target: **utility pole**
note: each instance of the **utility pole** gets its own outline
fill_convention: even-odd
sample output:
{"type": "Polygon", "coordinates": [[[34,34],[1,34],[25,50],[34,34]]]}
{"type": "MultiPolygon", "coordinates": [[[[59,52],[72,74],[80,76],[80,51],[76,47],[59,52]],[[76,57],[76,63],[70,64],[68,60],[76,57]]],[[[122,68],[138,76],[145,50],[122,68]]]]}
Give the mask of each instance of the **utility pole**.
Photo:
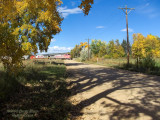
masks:
{"type": "Polygon", "coordinates": [[[135,8],[127,8],[127,4],[125,8],[120,8],[118,9],[122,9],[126,15],[126,24],[127,38],[127,64],[129,67],[129,41],[128,28],[128,14],[133,10],[135,10],[135,8]],[[128,10],[129,10],[129,11],[128,12],[128,10]]]}

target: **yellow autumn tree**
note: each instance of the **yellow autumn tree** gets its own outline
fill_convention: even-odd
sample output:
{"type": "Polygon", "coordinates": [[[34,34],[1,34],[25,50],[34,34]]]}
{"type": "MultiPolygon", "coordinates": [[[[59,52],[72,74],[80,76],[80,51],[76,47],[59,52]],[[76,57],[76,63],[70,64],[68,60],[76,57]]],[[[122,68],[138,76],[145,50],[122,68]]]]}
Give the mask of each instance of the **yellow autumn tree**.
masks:
{"type": "MultiPolygon", "coordinates": [[[[61,0],[1,0],[0,5],[0,40],[1,38],[0,45],[0,58],[9,73],[13,73],[9,71],[17,71],[17,69],[21,67],[22,63],[21,59],[23,55],[28,54],[31,52],[37,53],[38,48],[41,52],[43,51],[47,51],[49,45],[53,36],[60,32],[61,30],[61,23],[63,19],[63,18],[59,12],[57,8],[61,6],[62,2],[61,0]]],[[[82,0],[80,7],[87,16],[89,14],[88,13],[91,7],[91,4],[93,4],[93,0],[82,0]]]]}
{"type": "Polygon", "coordinates": [[[139,60],[145,56],[145,49],[144,48],[145,38],[142,34],[138,33],[139,34],[133,34],[133,39],[134,41],[132,47],[132,56],[136,58],[137,62],[137,66],[139,64],[139,60]]]}
{"type": "Polygon", "coordinates": [[[151,35],[147,35],[147,38],[146,36],[144,45],[145,51],[145,58],[147,55],[151,55],[153,57],[160,57],[160,42],[156,36],[149,34],[151,35]]]}
{"type": "Polygon", "coordinates": [[[59,0],[45,0],[41,1],[37,0],[8,0],[2,2],[0,7],[1,11],[0,18],[0,27],[1,33],[0,35],[2,43],[1,44],[0,51],[3,51],[0,53],[0,57],[6,69],[10,74],[15,68],[17,72],[17,68],[21,67],[22,63],[21,59],[23,55],[28,54],[32,52],[37,53],[37,50],[43,51],[47,51],[48,47],[53,36],[60,32],[61,30],[60,26],[63,19],[57,9],[57,7],[61,5],[62,2],[59,0]]]}
{"type": "Polygon", "coordinates": [[[134,56],[137,60],[137,64],[139,63],[139,59],[144,58],[146,58],[148,56],[154,57],[155,58],[160,57],[160,40],[159,42],[158,37],[155,36],[150,34],[151,35],[147,35],[147,37],[145,37],[141,34],[140,33],[136,34],[133,34],[133,38],[134,42],[132,46],[132,52],[133,58],[134,56]]]}
{"type": "Polygon", "coordinates": [[[16,40],[14,35],[10,33],[10,30],[8,26],[4,24],[0,24],[0,58],[3,63],[5,68],[6,68],[8,74],[9,73],[18,72],[19,69],[17,68],[21,68],[22,64],[21,56],[23,56],[24,52],[22,51],[22,47],[19,43],[18,39],[17,38],[16,40]]]}

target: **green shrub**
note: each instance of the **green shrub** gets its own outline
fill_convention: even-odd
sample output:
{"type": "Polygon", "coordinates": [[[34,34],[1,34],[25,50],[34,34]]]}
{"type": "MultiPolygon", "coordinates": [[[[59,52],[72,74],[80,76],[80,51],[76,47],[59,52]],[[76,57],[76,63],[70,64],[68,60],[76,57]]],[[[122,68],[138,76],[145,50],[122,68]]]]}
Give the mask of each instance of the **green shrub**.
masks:
{"type": "Polygon", "coordinates": [[[160,75],[160,67],[158,66],[157,65],[155,59],[153,59],[151,55],[149,55],[144,58],[140,60],[138,66],[136,62],[134,64],[130,63],[129,65],[129,67],[126,63],[119,66],[116,66],[117,68],[124,69],[132,71],[140,72],[154,75],[160,75]]]}
{"type": "Polygon", "coordinates": [[[118,59],[119,57],[118,53],[114,53],[109,55],[107,54],[103,57],[107,59],[109,58],[118,59]]]}
{"type": "Polygon", "coordinates": [[[106,54],[104,57],[105,59],[112,58],[110,56],[106,54]]]}
{"type": "Polygon", "coordinates": [[[156,66],[156,61],[151,57],[153,56],[149,55],[144,58],[142,60],[140,64],[140,67],[144,68],[146,72],[147,71],[154,70],[156,66]]]}
{"type": "Polygon", "coordinates": [[[119,57],[118,53],[114,53],[113,56],[113,58],[118,59],[116,58],[120,58],[119,57]]]}
{"type": "MultiPolygon", "coordinates": [[[[80,58],[81,62],[86,61],[88,58],[88,48],[86,48],[82,49],[82,51],[80,53],[80,58]]],[[[90,56],[91,59],[91,50],[89,50],[90,56]]]]}

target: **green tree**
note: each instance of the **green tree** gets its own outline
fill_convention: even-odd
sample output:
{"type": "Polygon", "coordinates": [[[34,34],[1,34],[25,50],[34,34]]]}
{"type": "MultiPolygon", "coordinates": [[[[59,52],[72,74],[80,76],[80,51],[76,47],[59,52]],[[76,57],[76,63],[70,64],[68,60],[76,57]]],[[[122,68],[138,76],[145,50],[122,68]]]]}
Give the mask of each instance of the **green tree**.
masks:
{"type": "Polygon", "coordinates": [[[102,44],[101,40],[92,40],[91,45],[90,44],[91,51],[95,57],[98,57],[100,49],[102,45],[102,44]]]}
{"type": "Polygon", "coordinates": [[[113,56],[115,52],[116,51],[115,46],[114,40],[110,40],[112,41],[109,41],[107,49],[108,48],[107,52],[108,50],[108,56],[111,58],[113,58],[113,56]]]}
{"type": "MultiPolygon", "coordinates": [[[[123,39],[122,43],[121,44],[121,45],[123,48],[125,52],[125,56],[127,56],[127,41],[123,39]]],[[[129,42],[129,51],[131,55],[131,46],[129,42]]]]}
{"type": "Polygon", "coordinates": [[[81,47],[80,45],[75,45],[75,46],[71,51],[71,58],[75,58],[80,57],[80,53],[82,48],[81,47]]]}
{"type": "Polygon", "coordinates": [[[114,58],[123,57],[125,54],[123,47],[120,45],[119,40],[116,40],[114,43],[114,40],[110,40],[112,41],[109,41],[107,49],[108,49],[107,52],[108,50],[108,55],[110,58],[114,58]]]}
{"type": "Polygon", "coordinates": [[[106,42],[101,42],[101,44],[99,52],[99,57],[102,57],[106,55],[107,53],[107,46],[106,42]]]}
{"type": "Polygon", "coordinates": [[[125,52],[124,49],[120,44],[118,38],[115,42],[117,42],[115,44],[116,50],[115,51],[117,55],[118,53],[118,57],[124,57],[125,56],[125,52]]]}

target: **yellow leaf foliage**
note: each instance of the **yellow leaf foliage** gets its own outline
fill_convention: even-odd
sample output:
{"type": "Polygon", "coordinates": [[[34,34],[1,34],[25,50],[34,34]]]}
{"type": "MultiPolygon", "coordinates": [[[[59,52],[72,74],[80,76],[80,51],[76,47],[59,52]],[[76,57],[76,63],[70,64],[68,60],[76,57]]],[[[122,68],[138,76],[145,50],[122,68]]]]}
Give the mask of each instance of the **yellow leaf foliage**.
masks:
{"type": "Polygon", "coordinates": [[[136,34],[133,34],[133,38],[134,42],[132,46],[132,53],[133,57],[140,58],[146,57],[148,55],[152,55],[154,57],[160,57],[160,42],[156,36],[151,35],[147,35],[147,37],[145,37],[141,34],[140,33],[136,34]]]}
{"type": "MultiPolygon", "coordinates": [[[[0,5],[0,36],[1,40],[0,45],[0,58],[3,62],[7,69],[13,72],[14,70],[14,66],[15,66],[19,67],[20,67],[21,60],[22,56],[26,54],[30,54],[32,52],[36,53],[38,49],[41,51],[47,51],[48,47],[50,44],[51,40],[53,37],[53,35],[55,35],[61,31],[61,23],[63,19],[61,15],[58,10],[58,8],[62,4],[62,0],[1,0],[0,5]]],[[[93,3],[93,0],[82,0],[82,4],[80,6],[81,10],[82,8],[84,12],[87,15],[93,3]]],[[[18,69],[15,67],[15,72],[18,69]]]]}
{"type": "Polygon", "coordinates": [[[55,35],[61,31],[61,30],[60,26],[63,19],[57,10],[57,7],[61,5],[61,0],[9,0],[5,0],[0,3],[0,35],[1,40],[0,45],[0,58],[4,65],[7,70],[8,71],[13,72],[15,67],[15,72],[17,68],[21,66],[22,61],[21,59],[23,55],[27,54],[31,54],[32,52],[36,53],[38,49],[38,45],[41,51],[47,51],[49,45],[51,40],[54,37],[51,35],[55,35]]]}
{"type": "Polygon", "coordinates": [[[81,42],[79,47],[81,48],[81,49],[85,47],[86,48],[88,48],[88,43],[86,42],[81,42]]]}
{"type": "Polygon", "coordinates": [[[80,6],[79,5],[80,9],[82,9],[85,15],[89,15],[88,14],[91,8],[91,6],[94,2],[94,0],[82,0],[82,2],[80,6]]]}

